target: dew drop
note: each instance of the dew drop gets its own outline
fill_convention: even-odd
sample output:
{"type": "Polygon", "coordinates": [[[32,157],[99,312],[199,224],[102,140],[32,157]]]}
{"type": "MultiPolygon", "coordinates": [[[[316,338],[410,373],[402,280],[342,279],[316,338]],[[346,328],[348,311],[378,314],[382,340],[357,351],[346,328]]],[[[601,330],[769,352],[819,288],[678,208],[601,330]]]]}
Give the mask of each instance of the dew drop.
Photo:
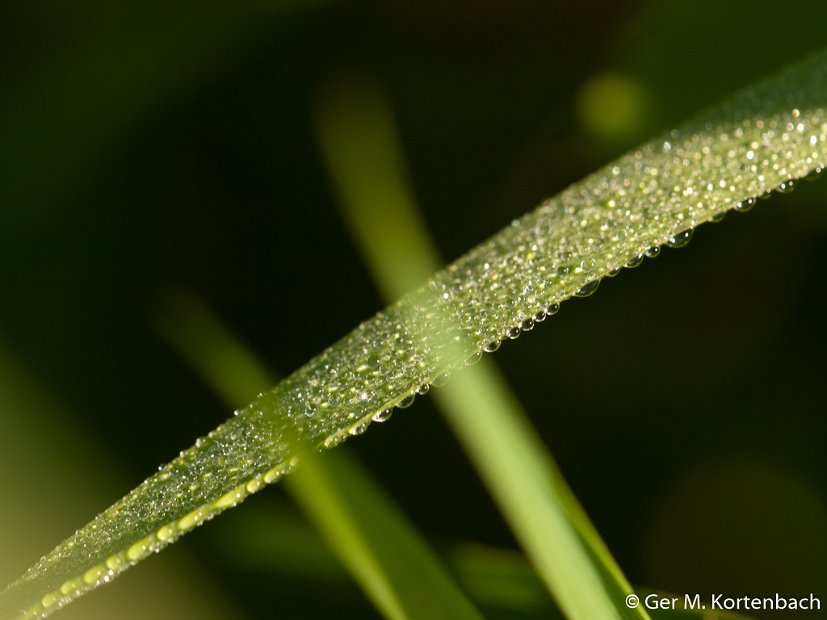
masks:
{"type": "Polygon", "coordinates": [[[59,598],[53,593],[49,593],[41,599],[41,603],[44,608],[49,608],[56,604],[59,598]]]}
{"type": "Polygon", "coordinates": [[[776,190],[780,193],[790,193],[794,189],[796,185],[796,181],[792,179],[787,179],[789,180],[784,181],[777,186],[776,190]]]}
{"type": "Polygon", "coordinates": [[[678,248],[686,246],[692,238],[693,233],[693,229],[688,229],[675,235],[668,240],[667,245],[672,248],[678,248]]]}
{"type": "Polygon", "coordinates": [[[351,436],[355,436],[363,434],[367,429],[369,425],[366,421],[350,428],[348,432],[351,436]]]}
{"type": "Polygon", "coordinates": [[[386,421],[392,417],[393,412],[393,408],[388,408],[378,412],[371,417],[373,421],[381,423],[386,421]]]}
{"type": "Polygon", "coordinates": [[[419,395],[423,395],[427,394],[430,390],[430,385],[429,383],[425,383],[421,385],[416,389],[416,393],[419,395]]]}
{"type": "Polygon", "coordinates": [[[171,525],[166,525],[161,527],[158,531],[156,535],[157,539],[161,542],[165,542],[170,540],[175,534],[175,528],[171,525]]]}
{"type": "Polygon", "coordinates": [[[614,268],[609,271],[605,274],[609,277],[615,277],[621,272],[621,268],[614,268]]]}
{"type": "Polygon", "coordinates": [[[722,211],[713,215],[710,219],[710,221],[714,223],[718,223],[724,220],[726,216],[726,211],[722,211]]]}
{"type": "Polygon", "coordinates": [[[825,170],[825,166],[819,166],[815,168],[805,176],[802,178],[806,181],[812,182],[817,180],[823,176],[825,170]]]}
{"type": "Polygon", "coordinates": [[[601,280],[597,279],[589,282],[584,285],[579,289],[575,292],[575,296],[580,297],[586,297],[592,295],[597,289],[601,280]]]}
{"type": "Polygon", "coordinates": [[[110,557],[106,560],[106,564],[109,569],[113,571],[119,571],[123,566],[123,560],[119,555],[115,555],[110,557]]]}
{"type": "Polygon", "coordinates": [[[481,352],[476,352],[464,359],[464,366],[471,366],[476,364],[480,361],[481,357],[481,352]]]}
{"type": "Polygon", "coordinates": [[[546,313],[544,310],[540,310],[542,311],[537,312],[533,317],[534,322],[537,323],[544,321],[546,318],[546,313]]]}
{"type": "MultiPolygon", "coordinates": [[[[185,531],[192,529],[202,523],[204,519],[204,516],[201,509],[197,509],[182,517],[177,523],[177,525],[180,530],[185,531]]],[[[128,556],[132,549],[131,547],[128,552],[128,556]]],[[[136,548],[136,545],[132,546],[136,548]]]]}
{"type": "Polygon", "coordinates": [[[528,318],[523,321],[520,325],[520,331],[530,331],[535,327],[535,322],[532,318],[528,318]]]}
{"type": "Polygon", "coordinates": [[[551,316],[556,315],[559,311],[560,305],[557,303],[556,303],[549,305],[545,310],[545,312],[547,316],[551,316]]]}
{"type": "Polygon", "coordinates": [[[449,378],[449,373],[442,373],[438,375],[431,380],[431,385],[438,387],[444,386],[447,382],[449,378]]]}
{"type": "MultiPolygon", "coordinates": [[[[268,484],[272,484],[281,478],[283,474],[283,470],[278,467],[274,467],[264,473],[263,480],[268,484]]],[[[325,446],[328,448],[343,442],[347,437],[341,435],[333,438],[330,437],[325,440],[325,446]]]]}
{"type": "Polygon", "coordinates": [[[513,340],[514,339],[518,338],[521,333],[521,329],[518,327],[512,327],[506,334],[508,338],[513,340]]]}
{"type": "Polygon", "coordinates": [[[496,340],[489,343],[483,347],[484,352],[492,353],[498,350],[501,345],[501,341],[496,340]]]}
{"type": "Polygon", "coordinates": [[[78,586],[72,581],[67,581],[62,584],[60,588],[60,592],[64,595],[68,595],[72,592],[77,589],[78,586]]]}
{"type": "MultiPolygon", "coordinates": [[[[331,448],[336,446],[342,443],[346,438],[344,435],[334,435],[328,437],[324,440],[323,444],[325,448],[331,448]]],[[[266,481],[266,475],[265,478],[266,481]]]]}
{"type": "Polygon", "coordinates": [[[740,202],[735,205],[734,209],[736,212],[743,213],[748,211],[752,209],[755,205],[758,200],[754,197],[750,197],[740,202]]]}
{"type": "Polygon", "coordinates": [[[566,265],[562,265],[558,267],[556,271],[559,276],[564,276],[569,274],[571,270],[572,269],[568,266],[566,265]]]}
{"type": "Polygon", "coordinates": [[[404,409],[409,408],[413,403],[415,399],[415,394],[409,394],[399,401],[396,405],[397,408],[404,409]]]}
{"type": "Polygon", "coordinates": [[[143,539],[135,543],[127,549],[126,554],[127,559],[131,562],[135,562],[147,556],[149,543],[146,539],[143,539]]]}
{"type": "Polygon", "coordinates": [[[635,268],[641,265],[644,259],[644,255],[641,254],[629,260],[625,265],[625,267],[630,269],[635,268]]]}
{"type": "Polygon", "coordinates": [[[657,257],[660,253],[661,249],[659,246],[653,246],[646,250],[644,254],[648,258],[653,258],[657,257]]]}

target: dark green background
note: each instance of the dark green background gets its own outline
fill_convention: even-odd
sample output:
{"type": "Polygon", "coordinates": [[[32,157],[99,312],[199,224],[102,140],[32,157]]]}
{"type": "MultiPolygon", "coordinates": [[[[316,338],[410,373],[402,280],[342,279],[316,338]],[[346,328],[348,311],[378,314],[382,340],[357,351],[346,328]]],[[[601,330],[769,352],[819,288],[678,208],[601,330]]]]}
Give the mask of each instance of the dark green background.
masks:
{"type": "MultiPolygon", "coordinates": [[[[75,425],[110,445],[134,485],[230,413],[156,335],[150,318],[163,292],[181,287],[199,292],[273,370],[286,375],[383,306],[339,218],[313,132],[311,110],[321,82],[344,73],[370,73],[387,89],[395,109],[419,204],[445,258],[453,259],[530,208],[601,165],[738,88],[825,44],[823,3],[612,2],[576,1],[335,2],[283,4],[252,0],[240,3],[23,3],[0,8],[0,336],[76,416],[75,425]],[[590,77],[616,71],[638,82],[648,98],[642,124],[621,140],[608,141],[587,131],[577,116],[577,94],[590,77]]],[[[697,232],[691,244],[604,283],[594,299],[566,302],[559,315],[494,356],[632,582],[675,592],[790,595],[815,591],[827,600],[825,497],[827,490],[825,279],[827,264],[827,182],[821,181],[697,232]]],[[[428,538],[440,545],[459,539],[512,547],[512,537],[428,398],[351,444],[428,538]]],[[[354,586],[319,594],[320,586],[222,558],[235,515],[230,514],[185,539],[251,618],[265,618],[276,606],[294,605],[314,618],[372,615],[354,586]]],[[[239,509],[266,511],[277,489],[239,509]]],[[[32,560],[59,541],[45,539],[32,560]]]]}

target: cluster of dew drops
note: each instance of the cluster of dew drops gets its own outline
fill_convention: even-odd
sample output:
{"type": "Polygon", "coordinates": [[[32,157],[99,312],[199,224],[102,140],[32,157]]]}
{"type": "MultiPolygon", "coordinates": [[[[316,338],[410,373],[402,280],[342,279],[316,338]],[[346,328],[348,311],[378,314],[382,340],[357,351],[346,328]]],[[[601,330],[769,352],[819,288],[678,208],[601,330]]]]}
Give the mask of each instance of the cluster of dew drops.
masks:
{"type": "MultiPolygon", "coordinates": [[[[383,423],[391,418],[395,409],[407,409],[414,403],[416,396],[422,396],[428,393],[432,387],[441,387],[449,380],[449,373],[444,373],[419,386],[392,406],[381,410],[344,431],[330,436],[323,443],[323,448],[330,448],[340,444],[349,437],[363,434],[372,422],[383,423]]],[[[483,353],[493,353],[499,350],[503,341],[516,339],[524,332],[531,331],[536,325],[557,314],[560,309],[560,303],[552,303],[531,316],[525,318],[508,330],[501,339],[491,341],[479,351],[466,358],[463,365],[470,366],[480,361],[483,353]]],[[[750,197],[733,205],[730,210],[736,213],[745,213],[753,209],[759,200],[769,199],[774,192],[785,194],[792,192],[798,184],[797,180],[789,179],[782,182],[772,190],[768,190],[761,195],[750,197]]],[[[652,259],[660,255],[662,246],[653,246],[628,261],[622,266],[606,272],[607,277],[616,277],[623,268],[632,269],[639,267],[647,258],[652,259]]],[[[674,235],[665,242],[665,247],[678,249],[687,246],[694,235],[694,228],[689,228],[674,235]]],[[[588,297],[594,294],[599,286],[601,279],[597,278],[586,283],[573,293],[573,297],[588,297]]],[[[805,181],[814,181],[824,176],[826,166],[821,164],[801,179],[805,181]]],[[[728,211],[722,211],[709,220],[714,223],[722,222],[728,211]]]]}

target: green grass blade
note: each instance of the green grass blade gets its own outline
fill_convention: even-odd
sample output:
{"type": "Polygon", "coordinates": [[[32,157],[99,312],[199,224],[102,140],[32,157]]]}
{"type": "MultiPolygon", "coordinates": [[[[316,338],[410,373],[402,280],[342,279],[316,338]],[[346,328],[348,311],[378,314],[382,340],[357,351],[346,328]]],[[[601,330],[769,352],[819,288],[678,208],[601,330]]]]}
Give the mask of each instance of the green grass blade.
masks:
{"type": "Polygon", "coordinates": [[[405,517],[384,495],[357,462],[336,451],[303,461],[289,481],[291,493],[328,541],[339,557],[385,617],[395,619],[433,618],[446,620],[482,617],[459,590],[416,531],[409,526],[405,517]]]}
{"type": "Polygon", "coordinates": [[[587,294],[601,277],[639,258],[650,247],[683,242],[682,234],[751,199],[823,168],[827,159],[827,52],[820,52],[735,96],[676,130],[659,137],[567,189],[457,260],[422,286],[359,327],[246,407],[50,552],[18,580],[0,593],[0,618],[44,616],[113,577],[290,470],[295,453],[287,438],[295,434],[311,445],[333,446],[386,410],[410,398],[416,389],[464,366],[465,360],[510,334],[541,311],[576,294],[587,294]],[[440,329],[436,318],[451,316],[451,330],[440,329]],[[470,344],[456,347],[457,338],[470,344]]]}
{"type": "Polygon", "coordinates": [[[156,308],[154,324],[167,343],[177,352],[220,397],[232,406],[247,402],[257,394],[274,383],[274,378],[253,355],[210,310],[200,297],[191,292],[176,290],[166,294],[156,308]]]}
{"type": "MultiPolygon", "coordinates": [[[[648,618],[645,609],[630,610],[625,604],[626,596],[633,591],[580,506],[496,367],[487,361],[457,377],[452,383],[435,393],[436,400],[524,549],[548,588],[569,618],[584,620],[596,618],[648,618]]],[[[341,203],[356,240],[386,297],[393,298],[396,290],[410,288],[412,277],[429,272],[440,260],[423,226],[418,225],[416,204],[405,186],[401,150],[394,131],[390,108],[377,87],[364,83],[357,86],[349,85],[330,92],[321,104],[317,131],[331,171],[342,199],[341,203]],[[391,247],[408,251],[394,260],[383,260],[391,247]]],[[[449,317],[440,317],[441,323],[450,323],[449,317]]]]}
{"type": "MultiPolygon", "coordinates": [[[[326,539],[338,557],[384,617],[401,620],[427,617],[448,620],[477,619],[481,617],[450,577],[428,545],[364,468],[344,451],[320,456],[304,451],[300,466],[286,482],[286,489],[326,539]]],[[[245,402],[251,396],[272,383],[263,367],[229,332],[196,296],[179,294],[171,299],[159,325],[172,344],[229,403],[245,402]]]]}

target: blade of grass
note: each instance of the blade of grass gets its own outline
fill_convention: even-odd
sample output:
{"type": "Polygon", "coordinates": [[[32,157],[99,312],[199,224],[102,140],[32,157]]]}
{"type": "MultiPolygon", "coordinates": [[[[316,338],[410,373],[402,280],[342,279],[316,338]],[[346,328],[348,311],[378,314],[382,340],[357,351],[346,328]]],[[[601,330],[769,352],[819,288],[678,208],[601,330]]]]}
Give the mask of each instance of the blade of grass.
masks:
{"type": "Polygon", "coordinates": [[[405,297],[360,326],[228,420],[58,546],[0,594],[0,618],[44,616],[114,577],[290,470],[296,455],[289,438],[297,434],[305,443],[332,447],[392,406],[406,404],[419,386],[436,381],[464,366],[466,360],[513,333],[547,309],[572,296],[592,292],[598,280],[625,265],[637,264],[648,248],[667,243],[682,244],[695,226],[712,221],[732,208],[746,209],[759,196],[778,188],[789,189],[796,180],[823,170],[827,159],[827,52],[822,51],[739,93],[699,117],[629,153],[561,193],[472,250],[405,297]],[[450,315],[452,330],[438,320],[450,315]]]}
{"type": "MultiPolygon", "coordinates": [[[[644,609],[629,610],[624,598],[633,591],[591,524],[494,364],[484,361],[433,394],[438,404],[546,585],[569,618],[587,620],[598,618],[648,618],[644,609]]],[[[423,279],[441,262],[421,222],[406,180],[401,149],[388,102],[374,83],[352,80],[334,85],[322,101],[317,116],[317,133],[340,198],[340,203],[357,244],[385,297],[391,300],[423,279]]]]}
{"type": "MultiPolygon", "coordinates": [[[[330,547],[380,612],[390,619],[437,618],[462,620],[481,618],[419,534],[363,467],[345,452],[317,455],[308,450],[302,454],[301,465],[286,482],[287,491],[326,539],[330,547]]],[[[231,334],[196,296],[179,294],[165,305],[170,310],[159,315],[158,325],[166,338],[215,390],[231,404],[247,401],[253,395],[273,382],[259,362],[231,334]]]]}

